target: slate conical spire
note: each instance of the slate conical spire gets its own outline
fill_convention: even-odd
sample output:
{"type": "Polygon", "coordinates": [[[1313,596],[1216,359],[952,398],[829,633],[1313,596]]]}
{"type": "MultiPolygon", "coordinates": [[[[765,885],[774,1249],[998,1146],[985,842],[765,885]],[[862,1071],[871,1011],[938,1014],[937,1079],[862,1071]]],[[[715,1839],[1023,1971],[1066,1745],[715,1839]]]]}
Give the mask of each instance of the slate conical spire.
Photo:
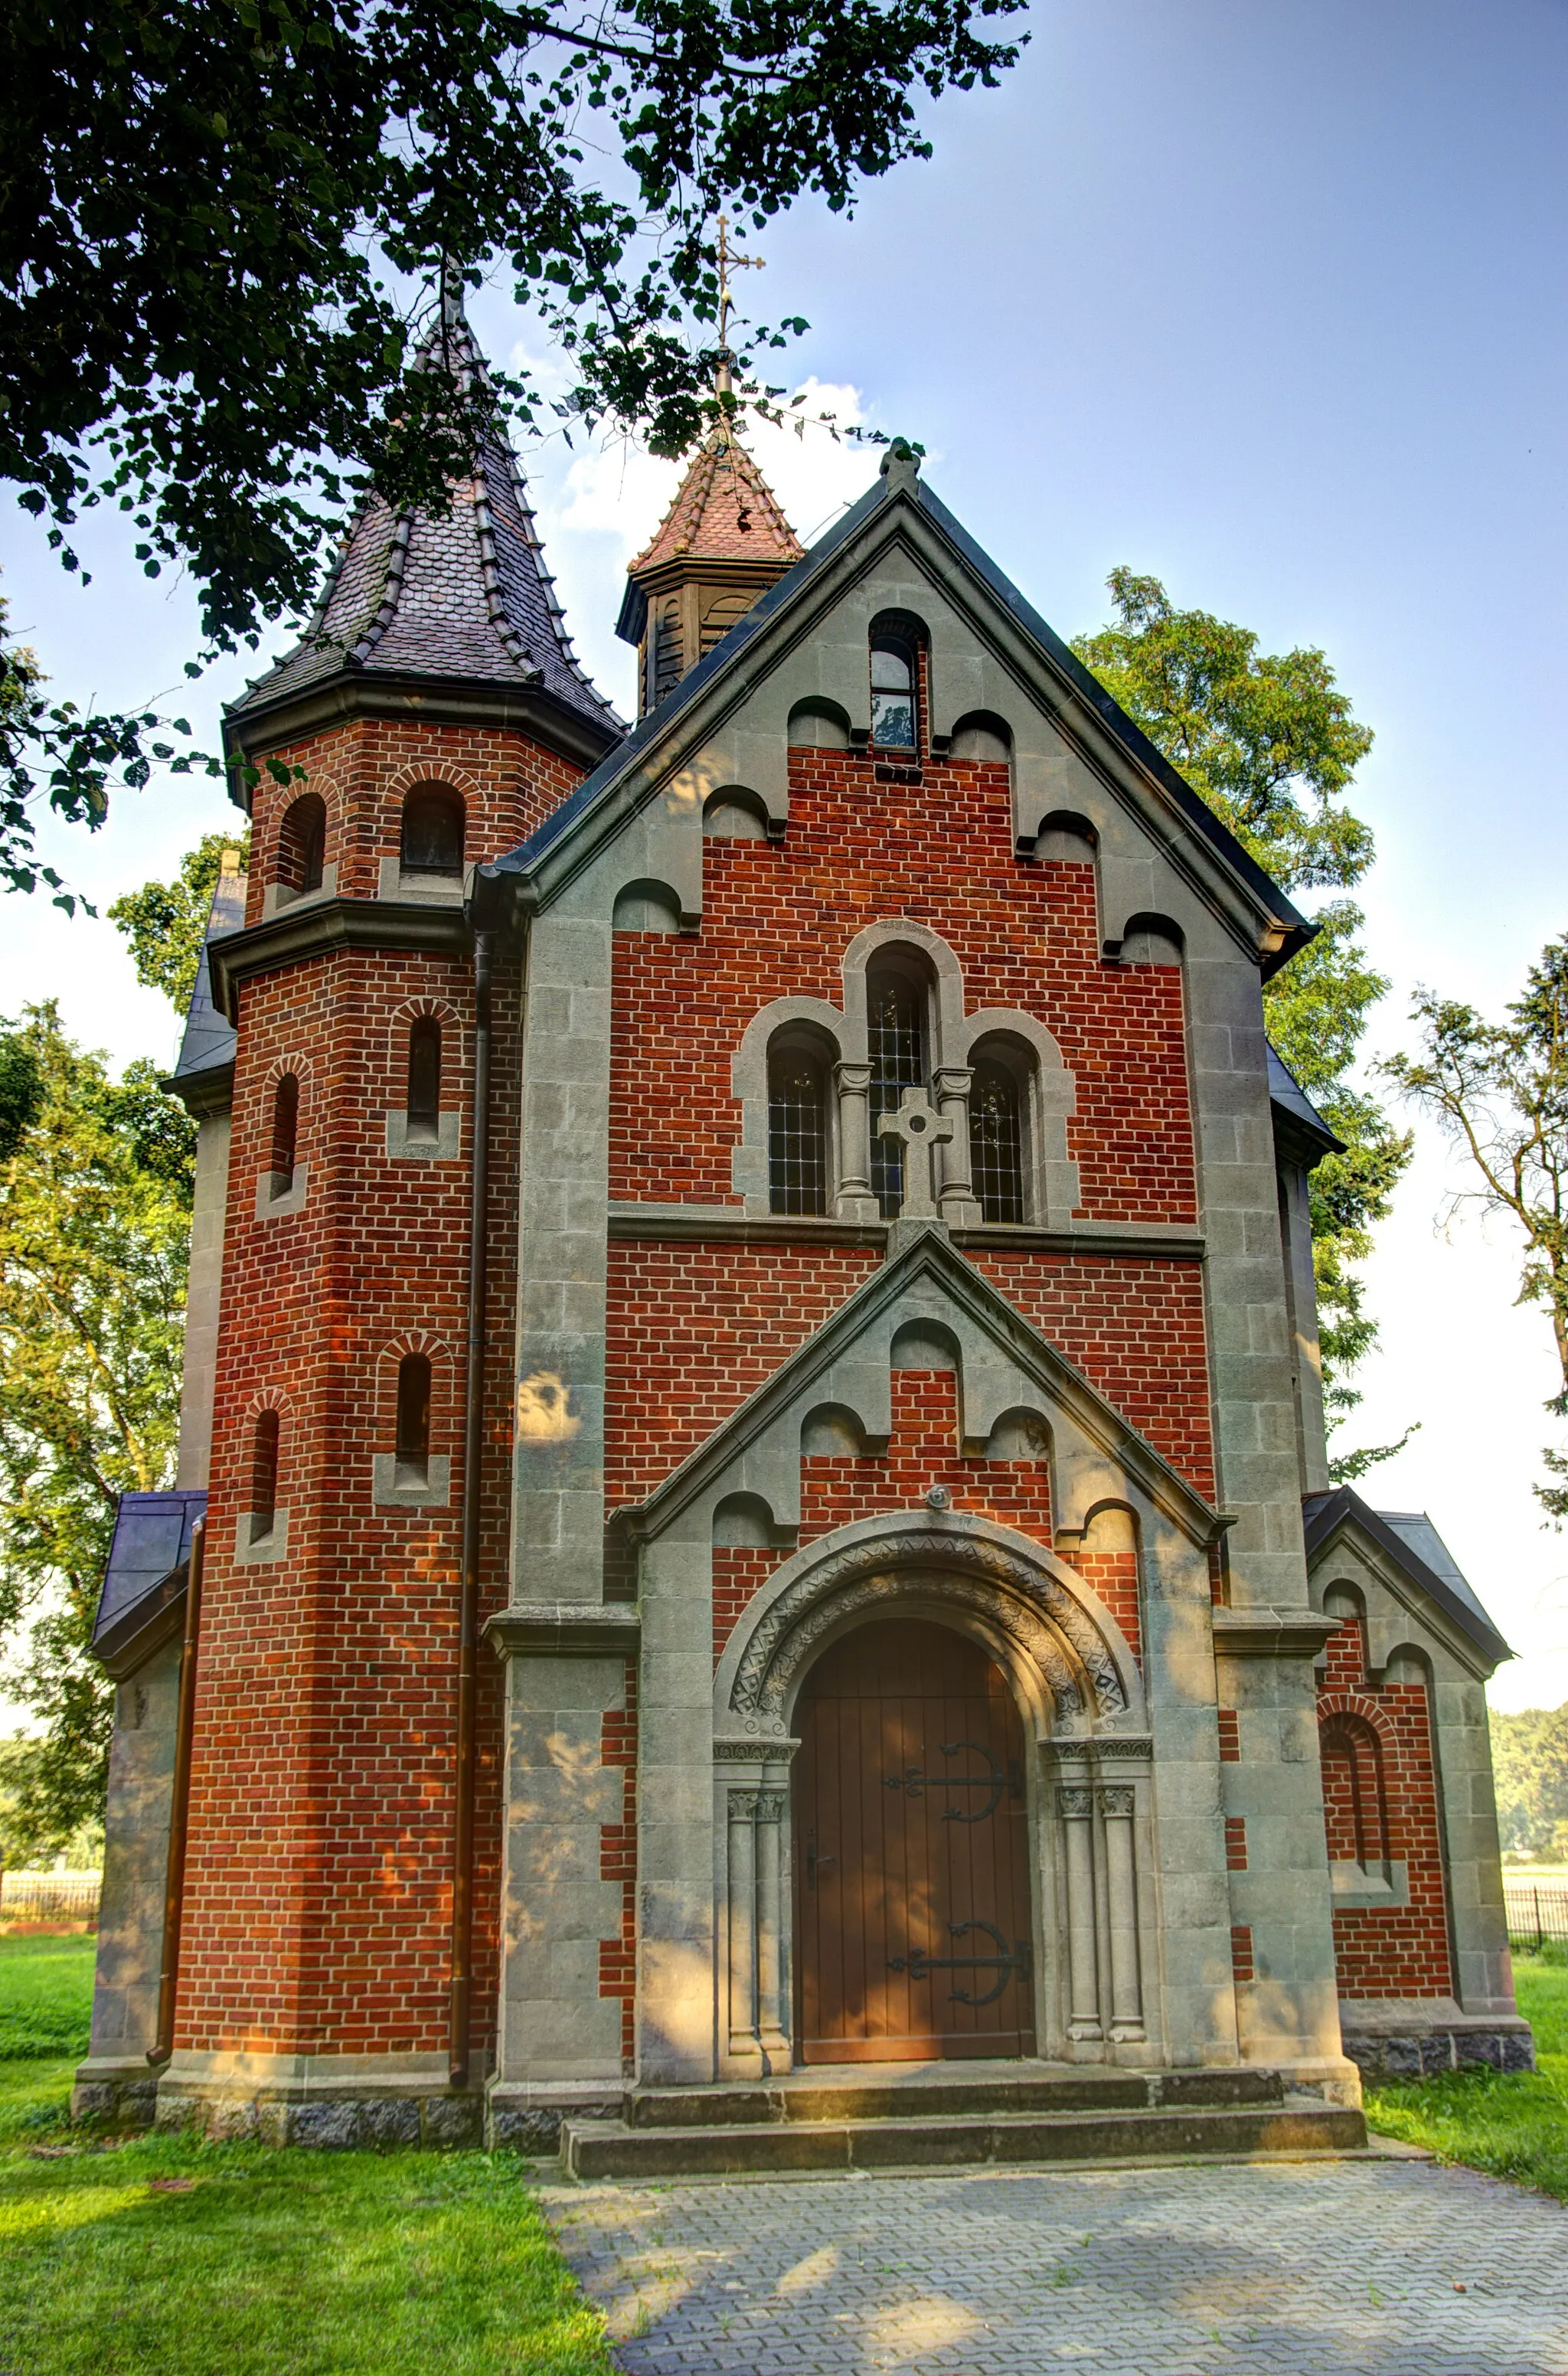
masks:
{"type": "MultiPolygon", "coordinates": [[[[410,508],[397,512],[373,492],[350,525],[315,612],[296,647],[247,689],[230,715],[246,719],[349,672],[364,683],[411,681],[416,697],[424,680],[528,690],[544,712],[566,713],[561,722],[587,728],[600,749],[618,737],[622,723],[591,683],[574,654],[517,464],[498,423],[483,436],[471,477],[455,484],[450,510],[440,519],[410,508]]],[[[484,378],[485,365],[461,311],[454,307],[422,350],[426,367],[451,369],[465,381],[484,378]]]]}
{"type": "Polygon", "coordinates": [[[804,552],[762,472],[727,419],[720,419],[699,448],[654,539],[629,567],[627,590],[617,624],[618,635],[639,647],[639,714],[653,707],[804,552]]]}

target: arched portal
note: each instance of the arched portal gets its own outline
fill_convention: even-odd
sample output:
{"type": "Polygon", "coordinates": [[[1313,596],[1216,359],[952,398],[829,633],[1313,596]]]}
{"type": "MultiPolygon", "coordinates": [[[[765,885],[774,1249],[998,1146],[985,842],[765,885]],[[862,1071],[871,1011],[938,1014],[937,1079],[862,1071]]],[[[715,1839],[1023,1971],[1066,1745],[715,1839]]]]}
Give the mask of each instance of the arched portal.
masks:
{"type": "Polygon", "coordinates": [[[1019,2056],[1034,2052],[1028,1828],[1023,1724],[1008,1679],[979,1643],[933,1622],[895,1616],[860,1626],[831,1643],[809,1670],[795,1706],[801,1745],[794,1764],[800,2057],[808,2063],[1019,2056]]]}

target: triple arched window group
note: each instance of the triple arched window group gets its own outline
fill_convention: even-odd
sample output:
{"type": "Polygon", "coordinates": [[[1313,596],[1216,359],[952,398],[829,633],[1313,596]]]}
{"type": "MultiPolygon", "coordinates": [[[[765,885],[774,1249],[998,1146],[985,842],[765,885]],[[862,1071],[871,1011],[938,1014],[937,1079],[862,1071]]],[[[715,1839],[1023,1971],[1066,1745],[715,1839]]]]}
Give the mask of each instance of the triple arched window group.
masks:
{"type": "MultiPolygon", "coordinates": [[[[932,988],[917,965],[900,952],[869,968],[866,978],[867,1075],[864,1087],[869,1185],[883,1218],[896,1218],[904,1197],[902,1146],[879,1127],[913,1088],[934,1093],[967,1135],[968,1196],[987,1224],[1017,1224],[1037,1218],[1030,1211],[1032,1063],[1027,1051],[1001,1042],[979,1045],[964,1066],[933,1064],[932,988]]],[[[836,1143],[839,1100],[835,1055],[812,1031],[786,1025],[767,1050],[769,1208],[779,1215],[826,1216],[834,1212],[836,1185],[843,1169],[836,1143]]]]}

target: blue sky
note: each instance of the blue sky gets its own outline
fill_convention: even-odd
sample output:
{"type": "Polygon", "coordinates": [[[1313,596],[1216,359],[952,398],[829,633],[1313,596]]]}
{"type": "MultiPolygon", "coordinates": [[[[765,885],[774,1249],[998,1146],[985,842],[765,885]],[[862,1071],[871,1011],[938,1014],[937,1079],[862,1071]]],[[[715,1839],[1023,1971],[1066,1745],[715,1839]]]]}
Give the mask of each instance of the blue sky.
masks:
{"type": "MultiPolygon", "coordinates": [[[[804,313],[813,327],[779,370],[834,390],[838,412],[920,439],[932,484],[1063,634],[1103,618],[1105,573],[1119,561],[1164,576],[1174,597],[1251,624],[1270,647],[1321,643],[1378,741],[1354,797],[1377,831],[1380,861],[1365,892],[1372,955],[1396,985],[1373,1023],[1375,1046],[1400,1045],[1409,987],[1420,980],[1498,1008],[1544,941],[1568,927],[1568,840],[1559,710],[1564,619],[1568,6],[1563,0],[1049,0],[1031,10],[1026,62],[999,92],[956,97],[930,112],[936,155],[873,188],[849,223],[808,205],[746,244],[768,263],[742,292],[764,314],[804,313]]],[[[1518,1255],[1504,1225],[1437,1221],[1461,1176],[1428,1132],[1368,1275],[1384,1348],[1367,1366],[1358,1439],[1384,1441],[1419,1418],[1421,1432],[1364,1488],[1383,1507],[1427,1507],[1522,1656],[1492,1686],[1505,1706],[1568,1698],[1568,1541],[1540,1528],[1529,1491],[1554,1376],[1545,1316],[1513,1309],[1518,1255]]],[[[3,588],[63,691],[136,700],[177,683],[196,634],[188,590],[145,581],[102,530],[84,539],[97,580],[86,593],[61,576],[29,522],[12,519],[3,588]]],[[[627,654],[610,634],[625,559],[668,497],[669,470],[623,448],[571,453],[558,439],[524,457],[579,649],[608,691],[628,700],[627,654]]],[[[137,989],[111,930],[11,899],[0,907],[0,1011],[55,992],[73,1028],[119,1056],[170,1053],[174,1027],[163,1002],[137,989]]],[[[220,792],[171,784],[125,801],[98,840],[51,836],[72,876],[97,900],[160,870],[226,813],[220,792]]],[[[757,443],[798,529],[809,535],[871,478],[874,458],[814,433],[802,444],[757,443]]],[[[529,350],[529,327],[501,293],[485,292],[472,315],[493,354],[529,350]]],[[[245,671],[229,665],[187,696],[206,732],[245,671]]]]}

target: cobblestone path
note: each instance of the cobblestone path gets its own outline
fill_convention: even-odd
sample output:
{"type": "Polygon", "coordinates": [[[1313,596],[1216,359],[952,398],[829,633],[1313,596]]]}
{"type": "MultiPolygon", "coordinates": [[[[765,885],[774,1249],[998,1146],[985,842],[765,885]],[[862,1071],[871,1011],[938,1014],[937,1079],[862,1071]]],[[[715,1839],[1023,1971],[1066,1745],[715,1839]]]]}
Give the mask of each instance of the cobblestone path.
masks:
{"type": "Polygon", "coordinates": [[[1568,2209],[1526,2190],[1422,2162],[1395,2160],[1176,2168],[1074,2173],[991,2170],[945,2176],[549,2188],[543,2204],[587,2292],[605,2309],[619,2365],[631,2376],[836,2376],[885,2370],[939,2376],[1031,2376],[1058,2369],[1097,2376],[1568,2376],[1568,2209]]]}

